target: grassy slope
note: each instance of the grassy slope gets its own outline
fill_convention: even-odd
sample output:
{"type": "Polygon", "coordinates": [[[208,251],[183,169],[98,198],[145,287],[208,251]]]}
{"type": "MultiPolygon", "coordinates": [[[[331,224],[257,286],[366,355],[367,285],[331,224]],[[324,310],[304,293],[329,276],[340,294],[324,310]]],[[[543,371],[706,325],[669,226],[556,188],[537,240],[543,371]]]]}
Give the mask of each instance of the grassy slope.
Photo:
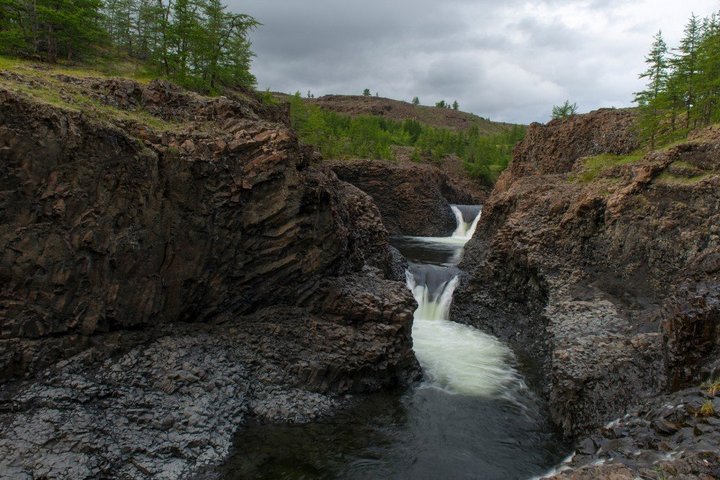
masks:
{"type": "MultiPolygon", "coordinates": [[[[638,165],[649,162],[654,153],[666,152],[678,146],[704,143],[718,140],[720,129],[720,123],[691,132],[690,138],[676,141],[658,147],[652,151],[639,149],[626,155],[603,154],[584,158],[569,179],[573,181],[585,184],[592,183],[605,183],[612,184],[618,182],[618,176],[623,177],[626,166],[638,165]]],[[[664,169],[657,177],[655,181],[661,184],[670,185],[693,185],[716,174],[713,170],[709,170],[699,165],[680,160],[675,160],[664,169]]]]}
{"type": "Polygon", "coordinates": [[[40,103],[45,103],[85,114],[101,121],[112,122],[132,122],[147,125],[158,131],[169,130],[179,127],[179,124],[162,119],[140,109],[132,111],[113,107],[87,95],[83,88],[67,81],[63,81],[61,77],[70,77],[80,79],[91,79],[95,78],[106,79],[119,76],[132,79],[140,83],[148,83],[153,77],[129,64],[117,63],[106,70],[102,64],[98,69],[78,66],[38,64],[34,62],[0,57],[0,88],[25,95],[40,103]]]}

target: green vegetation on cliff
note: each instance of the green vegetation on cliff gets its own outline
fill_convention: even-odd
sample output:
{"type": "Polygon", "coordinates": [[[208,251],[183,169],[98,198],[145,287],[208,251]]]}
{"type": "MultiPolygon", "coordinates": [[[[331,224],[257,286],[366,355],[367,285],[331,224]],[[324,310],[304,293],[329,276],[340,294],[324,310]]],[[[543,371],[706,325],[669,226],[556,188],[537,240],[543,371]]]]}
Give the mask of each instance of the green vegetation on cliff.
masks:
{"type": "Polygon", "coordinates": [[[391,160],[395,159],[399,148],[411,149],[411,160],[420,161],[441,162],[444,157],[454,155],[461,159],[466,172],[472,177],[479,178],[488,183],[494,182],[510,161],[514,145],[524,137],[526,127],[519,125],[509,126],[500,133],[483,135],[478,127],[473,125],[465,131],[459,131],[431,126],[412,119],[401,121],[370,115],[349,116],[326,110],[303,101],[299,93],[289,98],[292,124],[303,142],[316,146],[325,158],[337,159],[354,157],[391,160]]]}
{"type": "Polygon", "coordinates": [[[643,138],[651,149],[677,139],[686,137],[690,131],[720,121],[720,30],[720,17],[716,15],[701,19],[693,15],[687,23],[679,47],[669,50],[660,31],[655,35],[650,51],[646,58],[647,69],[639,77],[646,79],[646,88],[634,95],[640,110],[639,127],[643,138]]]}
{"type": "Polygon", "coordinates": [[[606,153],[598,155],[587,157],[583,160],[582,168],[580,173],[572,178],[582,183],[586,183],[591,182],[604,173],[616,166],[631,164],[636,162],[643,158],[643,152],[639,150],[629,154],[621,155],[606,153]]]}

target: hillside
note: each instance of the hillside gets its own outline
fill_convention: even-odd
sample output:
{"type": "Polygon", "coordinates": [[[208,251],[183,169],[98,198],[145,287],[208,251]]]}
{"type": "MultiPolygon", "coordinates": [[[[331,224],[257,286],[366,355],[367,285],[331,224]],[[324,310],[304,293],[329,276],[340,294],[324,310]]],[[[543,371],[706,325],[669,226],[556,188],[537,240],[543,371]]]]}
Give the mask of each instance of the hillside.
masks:
{"type": "Polygon", "coordinates": [[[467,130],[474,125],[478,127],[480,134],[487,135],[500,133],[510,128],[512,124],[491,121],[473,114],[457,110],[412,104],[407,102],[380,97],[343,95],[327,95],[314,99],[306,99],[307,103],[315,104],[326,110],[351,116],[368,115],[378,116],[398,121],[411,119],[434,127],[449,128],[455,130],[467,130]]]}
{"type": "Polygon", "coordinates": [[[375,97],[334,96],[317,99],[302,98],[298,91],[295,95],[273,94],[268,92],[262,96],[267,104],[289,104],[291,124],[302,142],[312,146],[327,160],[369,159],[405,163],[424,163],[433,165],[465,182],[473,183],[476,189],[486,189],[492,185],[509,163],[513,148],[525,133],[525,126],[490,122],[473,115],[451,109],[414,106],[405,102],[375,97]]]}

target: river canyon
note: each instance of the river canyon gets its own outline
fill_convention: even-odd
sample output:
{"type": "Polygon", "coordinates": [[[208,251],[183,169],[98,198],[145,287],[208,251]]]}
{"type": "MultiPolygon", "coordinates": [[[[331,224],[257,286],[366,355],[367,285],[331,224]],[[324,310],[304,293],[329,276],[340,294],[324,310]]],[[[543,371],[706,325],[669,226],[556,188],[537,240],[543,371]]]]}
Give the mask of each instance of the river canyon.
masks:
{"type": "Polygon", "coordinates": [[[3,72],[0,117],[0,245],[0,316],[0,475],[4,478],[415,478],[704,479],[719,477],[720,399],[713,387],[720,364],[720,199],[720,131],[711,127],[674,146],[627,159],[638,147],[632,110],[607,109],[531,127],[492,191],[472,191],[435,165],[359,160],[328,161],[296,138],[283,105],[267,105],[250,91],[209,98],[167,83],[76,77],[60,74],[42,78],[3,72]],[[64,91],[61,103],[44,102],[22,91],[27,85],[64,91]],[[103,110],[89,113],[72,106],[78,95],[92,99],[103,110]],[[610,157],[603,169],[588,170],[588,159],[610,157]]]}
{"type": "Polygon", "coordinates": [[[391,237],[391,243],[408,259],[407,284],[417,303],[412,330],[413,350],[423,370],[424,381],[406,391],[393,394],[375,394],[332,419],[305,425],[257,425],[242,431],[237,437],[235,455],[221,470],[227,479],[334,478],[362,479],[373,478],[422,479],[450,478],[517,479],[538,478],[560,462],[569,449],[547,419],[542,402],[526,385],[521,366],[510,349],[499,340],[472,327],[449,321],[450,307],[460,272],[457,268],[466,242],[472,237],[481,215],[481,206],[451,205],[457,224],[452,235],[444,237],[391,237]]]}

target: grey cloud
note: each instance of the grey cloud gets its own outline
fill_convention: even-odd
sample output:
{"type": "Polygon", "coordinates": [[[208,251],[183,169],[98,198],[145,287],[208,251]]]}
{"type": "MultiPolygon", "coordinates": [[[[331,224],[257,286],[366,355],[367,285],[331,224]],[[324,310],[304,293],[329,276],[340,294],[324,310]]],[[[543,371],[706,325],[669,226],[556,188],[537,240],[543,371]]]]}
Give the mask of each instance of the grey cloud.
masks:
{"type": "Polygon", "coordinates": [[[358,94],[366,87],[385,96],[408,100],[417,94],[426,105],[442,99],[459,101],[462,108],[493,119],[519,122],[546,121],[553,104],[569,99],[585,110],[611,105],[627,106],[638,87],[637,73],[643,68],[643,57],[654,32],[668,24],[683,24],[692,9],[700,15],[712,11],[715,0],[684,0],[688,5],[679,5],[672,0],[637,0],[551,0],[537,1],[453,0],[442,2],[434,0],[370,0],[363,2],[344,0],[231,0],[231,9],[251,14],[264,24],[251,36],[256,57],[253,69],[261,87],[288,92],[310,90],[317,95],[333,93],[358,94]],[[647,15],[637,16],[632,9],[645,4],[647,15]]]}

